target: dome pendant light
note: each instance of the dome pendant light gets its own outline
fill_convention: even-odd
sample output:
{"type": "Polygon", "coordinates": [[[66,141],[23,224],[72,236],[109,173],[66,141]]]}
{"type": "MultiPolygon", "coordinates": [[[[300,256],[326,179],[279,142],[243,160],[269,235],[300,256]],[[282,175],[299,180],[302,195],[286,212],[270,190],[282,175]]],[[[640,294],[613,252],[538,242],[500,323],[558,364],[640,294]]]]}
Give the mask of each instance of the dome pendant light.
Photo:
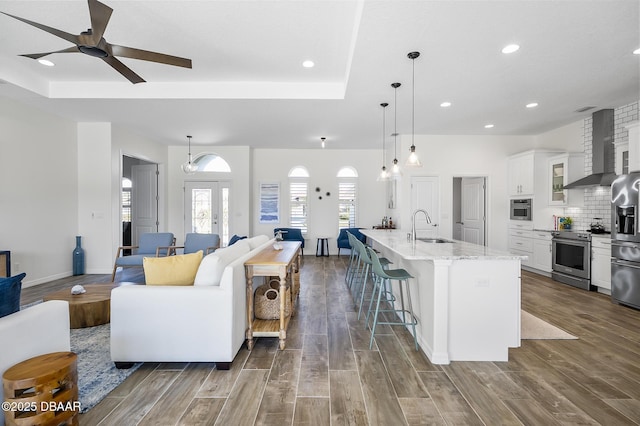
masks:
{"type": "Polygon", "coordinates": [[[412,144],[410,148],[410,153],[405,165],[411,167],[422,167],[422,164],[419,159],[415,151],[414,137],[415,135],[415,69],[415,59],[420,56],[420,52],[411,52],[407,55],[412,61],[412,144]]]}
{"type": "Polygon", "coordinates": [[[393,180],[401,180],[402,174],[397,158],[397,103],[397,88],[401,86],[401,83],[392,83],[391,85],[394,89],[394,134],[393,132],[394,140],[394,158],[390,178],[393,180]]]}
{"type": "Polygon", "coordinates": [[[184,163],[183,163],[181,167],[183,172],[188,175],[191,175],[195,173],[197,169],[197,165],[195,165],[192,161],[191,148],[190,148],[192,136],[188,135],[187,134],[188,142],[188,161],[184,163]]]}
{"type": "Polygon", "coordinates": [[[387,170],[385,165],[386,161],[385,138],[386,137],[385,120],[386,107],[388,106],[388,103],[382,103],[380,104],[383,108],[382,132],[382,138],[383,160],[383,164],[379,175],[376,181],[388,181],[390,176],[387,170]]]}

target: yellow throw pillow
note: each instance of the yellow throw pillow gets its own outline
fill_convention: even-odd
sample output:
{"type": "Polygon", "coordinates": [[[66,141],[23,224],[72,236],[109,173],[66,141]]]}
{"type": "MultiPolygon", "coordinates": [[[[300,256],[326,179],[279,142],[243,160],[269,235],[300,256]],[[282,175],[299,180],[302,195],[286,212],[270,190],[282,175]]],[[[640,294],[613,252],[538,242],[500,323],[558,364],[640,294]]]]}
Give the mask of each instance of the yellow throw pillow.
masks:
{"type": "Polygon", "coordinates": [[[182,286],[193,285],[197,271],[203,256],[203,251],[201,250],[196,253],[163,257],[147,257],[143,258],[143,265],[145,276],[146,285],[169,285],[182,286]]]}

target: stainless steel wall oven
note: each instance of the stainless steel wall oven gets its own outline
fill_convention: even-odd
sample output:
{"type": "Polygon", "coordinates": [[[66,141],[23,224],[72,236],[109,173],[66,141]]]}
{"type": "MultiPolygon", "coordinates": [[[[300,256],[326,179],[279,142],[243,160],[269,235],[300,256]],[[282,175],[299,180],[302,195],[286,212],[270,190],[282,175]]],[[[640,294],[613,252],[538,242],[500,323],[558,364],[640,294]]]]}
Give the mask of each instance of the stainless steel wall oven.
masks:
{"type": "Polygon", "coordinates": [[[510,220],[521,220],[532,221],[532,199],[510,199],[510,220]]]}
{"type": "Polygon", "coordinates": [[[593,290],[591,283],[591,235],[587,233],[563,231],[552,233],[552,278],[557,281],[587,290],[593,290]]]}

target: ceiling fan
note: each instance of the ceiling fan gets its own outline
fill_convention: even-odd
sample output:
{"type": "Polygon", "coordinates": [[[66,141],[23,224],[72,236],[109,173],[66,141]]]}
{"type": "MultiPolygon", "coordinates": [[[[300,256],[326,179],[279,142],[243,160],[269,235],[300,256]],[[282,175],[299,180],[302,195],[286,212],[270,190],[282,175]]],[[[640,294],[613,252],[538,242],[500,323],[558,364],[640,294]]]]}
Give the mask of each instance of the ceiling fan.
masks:
{"type": "Polygon", "coordinates": [[[112,44],[106,41],[103,36],[112,13],[113,9],[96,0],[88,0],[91,26],[88,30],[78,35],[72,34],[7,13],[0,12],[4,14],[40,29],[75,44],[75,46],[52,52],[19,55],[34,59],[38,59],[53,53],[81,53],[101,59],[134,84],[146,81],[115,57],[124,57],[160,63],[188,68],[192,67],[191,60],[170,55],[112,44]]]}

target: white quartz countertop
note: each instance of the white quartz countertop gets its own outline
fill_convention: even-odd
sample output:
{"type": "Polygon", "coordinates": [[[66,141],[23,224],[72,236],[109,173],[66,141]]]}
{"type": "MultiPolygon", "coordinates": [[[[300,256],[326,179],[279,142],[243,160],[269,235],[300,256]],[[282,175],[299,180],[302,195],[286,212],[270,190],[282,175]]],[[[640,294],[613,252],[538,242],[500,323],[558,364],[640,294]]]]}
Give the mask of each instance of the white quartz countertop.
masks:
{"type": "Polygon", "coordinates": [[[391,250],[407,260],[474,260],[478,259],[491,260],[507,260],[526,259],[527,257],[511,253],[461,241],[444,238],[444,239],[451,242],[443,243],[429,243],[417,240],[415,243],[407,240],[407,232],[400,230],[378,230],[360,229],[362,233],[382,246],[391,250]]]}

